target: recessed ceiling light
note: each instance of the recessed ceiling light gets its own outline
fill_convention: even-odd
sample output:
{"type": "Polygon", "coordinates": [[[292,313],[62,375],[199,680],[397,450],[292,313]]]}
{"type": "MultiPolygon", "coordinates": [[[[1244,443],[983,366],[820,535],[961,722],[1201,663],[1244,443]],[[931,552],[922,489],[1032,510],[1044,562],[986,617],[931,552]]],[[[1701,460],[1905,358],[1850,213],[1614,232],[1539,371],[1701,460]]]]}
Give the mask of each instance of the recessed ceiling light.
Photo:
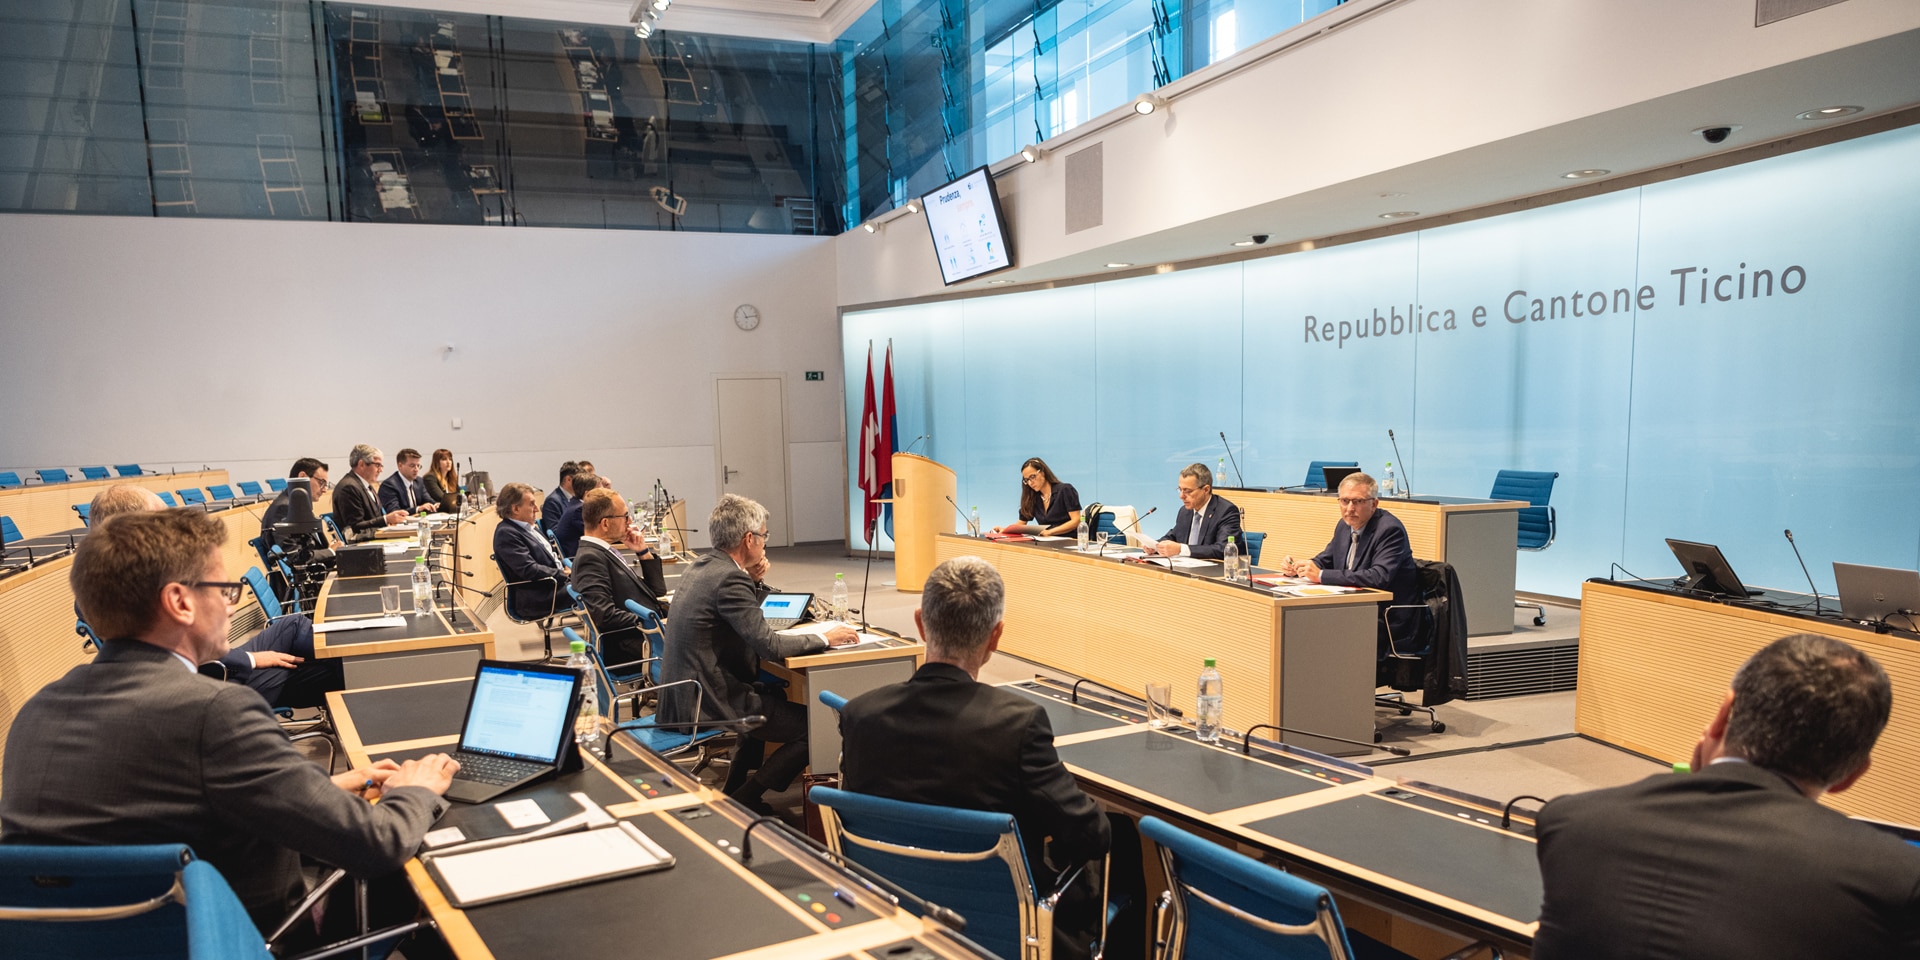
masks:
{"type": "Polygon", "coordinates": [[[877,227],[873,222],[869,222],[862,225],[863,229],[870,234],[877,232],[877,227]]]}
{"type": "Polygon", "coordinates": [[[1166,104],[1166,100],[1149,93],[1141,93],[1133,102],[1133,110],[1140,115],[1149,115],[1166,104]]]}
{"type": "Polygon", "coordinates": [[[1831,119],[1863,112],[1864,107],[1849,105],[1832,106],[1806,111],[1797,115],[1795,119],[1804,120],[1820,120],[1831,119]]]}
{"type": "Polygon", "coordinates": [[[1231,246],[1238,247],[1247,247],[1255,245],[1255,241],[1248,239],[1243,239],[1245,240],[1234,241],[1231,246]]]}
{"type": "Polygon", "coordinates": [[[1566,179],[1575,180],[1587,179],[1609,175],[1610,170],[1598,168],[1588,168],[1567,172],[1561,176],[1566,179]]]}
{"type": "Polygon", "coordinates": [[[1126,262],[1110,262],[1106,264],[1106,268],[1115,268],[1113,269],[1132,267],[1134,264],[1126,262]]]}
{"type": "Polygon", "coordinates": [[[905,208],[908,214],[916,214],[920,212],[920,208],[917,201],[910,201],[906,204],[905,208]]]}
{"type": "Polygon", "coordinates": [[[1419,211],[1395,211],[1378,215],[1380,219],[1393,220],[1404,219],[1414,217],[1419,215],[1419,211]]]}

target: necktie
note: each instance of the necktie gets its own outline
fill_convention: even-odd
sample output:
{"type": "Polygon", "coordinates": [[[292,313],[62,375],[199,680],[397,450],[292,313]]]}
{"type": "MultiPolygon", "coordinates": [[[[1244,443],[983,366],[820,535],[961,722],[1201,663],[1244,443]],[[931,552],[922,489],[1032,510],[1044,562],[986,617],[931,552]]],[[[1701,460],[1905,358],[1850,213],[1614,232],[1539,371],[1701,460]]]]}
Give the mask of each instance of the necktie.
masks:
{"type": "Polygon", "coordinates": [[[1203,525],[1204,513],[1204,510],[1194,512],[1190,528],[1188,545],[1196,545],[1201,543],[1201,530],[1203,525]]]}
{"type": "Polygon", "coordinates": [[[403,482],[403,487],[406,493],[409,514],[417,508],[412,482],[403,482]]]}
{"type": "Polygon", "coordinates": [[[1356,530],[1351,536],[1350,545],[1346,561],[1345,569],[1350,571],[1354,569],[1356,561],[1359,541],[1359,534],[1356,530]]]}

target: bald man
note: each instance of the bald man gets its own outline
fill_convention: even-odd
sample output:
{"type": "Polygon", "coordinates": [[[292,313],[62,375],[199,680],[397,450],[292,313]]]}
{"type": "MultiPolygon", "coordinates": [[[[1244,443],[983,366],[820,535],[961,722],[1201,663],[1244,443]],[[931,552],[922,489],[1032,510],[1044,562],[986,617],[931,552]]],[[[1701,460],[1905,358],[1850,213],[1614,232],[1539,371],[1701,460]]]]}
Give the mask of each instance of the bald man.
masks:
{"type": "MultiPolygon", "coordinates": [[[[305,615],[290,613],[268,624],[260,633],[216,661],[201,665],[201,672],[247,685],[259,693],[272,707],[307,707],[324,705],[326,691],[344,688],[340,662],[314,658],[312,621],[305,615]]],[[[90,523],[95,530],[117,515],[168,509],[154,492],[132,484],[117,484],[100,491],[90,504],[90,523]]]]}

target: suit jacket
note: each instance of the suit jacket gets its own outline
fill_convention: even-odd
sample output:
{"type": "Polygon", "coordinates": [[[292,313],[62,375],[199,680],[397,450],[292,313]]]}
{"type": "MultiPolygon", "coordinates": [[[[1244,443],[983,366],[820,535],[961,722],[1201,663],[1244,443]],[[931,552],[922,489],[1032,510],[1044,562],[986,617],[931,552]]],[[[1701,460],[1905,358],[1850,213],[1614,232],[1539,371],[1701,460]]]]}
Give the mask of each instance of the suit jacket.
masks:
{"type": "Polygon", "coordinates": [[[1041,846],[1051,837],[1052,864],[1061,869],[1106,854],[1111,842],[1109,822],[1058,759],[1047,714],[1039,704],[1017,694],[978,682],[957,666],[927,662],[906,682],[883,687],[851,699],[841,714],[843,786],[849,790],[903,801],[1013,814],[1038,883],[1048,886],[1041,846]]]}
{"type": "MultiPolygon", "coordinates": [[[[637,661],[647,657],[639,616],[625,609],[625,601],[633,600],[664,618],[668,607],[644,577],[633,569],[622,556],[591,541],[582,540],[574,559],[572,583],[583,599],[592,623],[603,639],[606,663],[615,664],[637,661]]],[[[659,576],[660,559],[654,558],[640,563],[653,565],[655,578],[659,576]]]]}
{"type": "Polygon", "coordinates": [[[389,873],[403,866],[447,803],[423,787],[395,788],[374,805],[333,785],[324,771],[293,748],[256,691],[191,673],[168,651],[132,640],[106,640],[97,657],[45,687],[22,707],[9,730],[0,797],[0,842],[111,845],[182,842],[221,871],[263,931],[270,931],[302,893],[300,853],[367,877],[389,873]]]}
{"type": "MultiPolygon", "coordinates": [[[[1361,531],[1359,549],[1351,569],[1347,564],[1347,556],[1355,534],[1345,522],[1337,522],[1332,541],[1312,562],[1322,570],[1322,583],[1335,585],[1362,587],[1392,592],[1392,606],[1422,604],[1419,577],[1404,525],[1387,510],[1378,508],[1361,531]]],[[[1383,609],[1382,625],[1378,635],[1378,655],[1384,658],[1387,648],[1386,623],[1391,623],[1394,637],[1412,637],[1419,625],[1420,611],[1410,609],[1387,611],[1383,609]]]]}
{"type": "Polygon", "coordinates": [[[566,506],[577,498],[571,497],[562,489],[557,487],[545,497],[541,510],[539,527],[545,531],[555,531],[566,506]]]}
{"type": "MultiPolygon", "coordinates": [[[[1201,522],[1200,542],[1192,545],[1189,551],[1193,557],[1218,560],[1224,556],[1224,546],[1229,536],[1235,537],[1243,556],[1246,549],[1242,535],[1240,510],[1235,504],[1216,494],[1211,496],[1204,508],[1205,514],[1201,522]]],[[[1178,511],[1175,525],[1161,540],[1187,544],[1194,516],[1193,511],[1183,506],[1178,511]]]]}
{"type": "Polygon", "coordinates": [[[378,491],[380,504],[383,513],[400,510],[410,514],[416,513],[422,507],[437,507],[437,498],[429,495],[422,480],[407,481],[397,470],[382,481],[378,491]],[[411,501],[407,494],[411,490],[411,501]]]}
{"type": "Polygon", "coordinates": [[[577,554],[580,538],[584,533],[583,502],[577,498],[567,503],[556,526],[551,528],[563,555],[572,559],[577,554]]]}
{"type": "Polygon", "coordinates": [[[494,532],[493,557],[506,582],[517,585],[509,586],[507,602],[512,614],[522,621],[549,617],[556,609],[567,606],[559,601],[568,575],[556,562],[545,542],[516,522],[504,519],[497,524],[494,532]]]}
{"type": "MultiPolygon", "coordinates": [[[[765,693],[754,686],[762,659],[776,660],[821,651],[828,647],[824,636],[779,636],[769,627],[759,605],[770,589],[753,579],[726,554],[715,552],[700,556],[681,577],[675,591],[674,613],[667,626],[667,648],[663,662],[663,683],[697,679],[705,694],[701,702],[701,719],[732,719],[751,714],[770,714],[766,701],[785,702],[783,693],[765,693]]],[[[662,723],[686,723],[694,720],[695,691],[689,685],[662,690],[659,711],[662,723]]]]}
{"type": "Polygon", "coordinates": [[[1848,957],[1852,960],[1920,956],[1920,849],[1806,798],[1780,776],[1751,764],[1728,761],[1691,774],[1659,774],[1630,785],[1563,797],[1548,804],[1537,819],[1538,855],[1544,882],[1544,904],[1533,955],[1541,960],[1625,960],[1848,957]]]}
{"type": "Polygon", "coordinates": [[[380,506],[377,494],[359,475],[349,472],[341,482],[334,486],[332,499],[333,513],[344,535],[352,539],[363,539],[385,525],[385,511],[380,506]]]}

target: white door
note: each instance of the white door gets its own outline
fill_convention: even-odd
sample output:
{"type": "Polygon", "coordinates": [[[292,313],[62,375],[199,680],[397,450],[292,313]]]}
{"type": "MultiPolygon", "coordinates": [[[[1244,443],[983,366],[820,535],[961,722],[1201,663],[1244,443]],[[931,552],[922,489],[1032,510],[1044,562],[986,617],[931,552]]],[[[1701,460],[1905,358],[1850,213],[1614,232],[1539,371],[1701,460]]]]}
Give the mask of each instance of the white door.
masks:
{"type": "Polygon", "coordinates": [[[777,377],[716,378],[719,427],[718,486],[720,493],[732,493],[750,498],[765,506],[769,512],[769,546],[791,545],[784,405],[784,380],[777,377]]]}

